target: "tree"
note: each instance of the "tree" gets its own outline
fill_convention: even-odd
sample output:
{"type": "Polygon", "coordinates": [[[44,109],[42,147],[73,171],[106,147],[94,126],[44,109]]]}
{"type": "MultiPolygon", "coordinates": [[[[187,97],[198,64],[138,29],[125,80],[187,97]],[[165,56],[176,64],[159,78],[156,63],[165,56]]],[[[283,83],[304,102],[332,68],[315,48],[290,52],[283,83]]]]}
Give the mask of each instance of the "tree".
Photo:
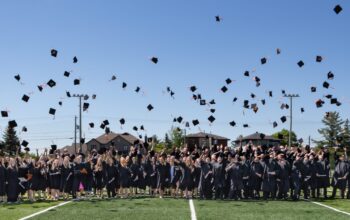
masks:
{"type": "Polygon", "coordinates": [[[350,123],[349,119],[346,119],[344,123],[344,124],[341,135],[342,139],[341,137],[341,144],[344,146],[349,146],[350,144],[350,123]]]}
{"type": "Polygon", "coordinates": [[[173,127],[172,127],[169,133],[170,139],[172,143],[173,146],[176,147],[182,147],[184,144],[184,140],[185,136],[183,130],[180,129],[176,127],[177,128],[173,127]]]}
{"type": "Polygon", "coordinates": [[[20,147],[19,140],[19,138],[18,138],[15,130],[14,127],[10,126],[8,126],[5,131],[3,135],[4,144],[4,148],[5,152],[7,152],[11,155],[15,155],[18,147],[20,147]]]}
{"type": "MultiPolygon", "coordinates": [[[[288,145],[289,143],[289,130],[285,129],[282,129],[282,130],[278,132],[273,134],[272,136],[277,139],[281,139],[281,145],[288,145]]],[[[297,139],[297,135],[292,130],[292,145],[297,145],[298,143],[297,139]]]]}
{"type": "Polygon", "coordinates": [[[164,140],[165,146],[167,149],[171,149],[173,144],[172,143],[172,142],[169,137],[168,133],[166,133],[165,136],[164,140]]]}
{"type": "Polygon", "coordinates": [[[324,139],[319,141],[312,140],[319,146],[323,146],[325,145],[331,147],[332,147],[336,146],[337,142],[342,135],[342,126],[344,122],[340,117],[338,112],[329,112],[323,117],[322,122],[325,126],[324,128],[318,129],[318,132],[322,135],[324,139]]]}

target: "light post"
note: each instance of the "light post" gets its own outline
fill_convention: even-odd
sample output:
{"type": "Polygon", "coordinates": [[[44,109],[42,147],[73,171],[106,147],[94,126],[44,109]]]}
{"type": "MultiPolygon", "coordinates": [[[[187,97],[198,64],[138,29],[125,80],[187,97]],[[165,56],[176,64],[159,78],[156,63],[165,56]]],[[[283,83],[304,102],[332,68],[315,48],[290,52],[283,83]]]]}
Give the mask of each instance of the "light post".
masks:
{"type": "Polygon", "coordinates": [[[292,143],[292,128],[293,112],[293,98],[296,98],[301,97],[297,94],[284,94],[284,97],[286,97],[290,99],[290,121],[289,138],[289,143],[288,141],[289,148],[291,147],[292,143]]]}
{"type": "MultiPolygon", "coordinates": [[[[86,100],[90,97],[88,95],[84,94],[73,94],[72,97],[79,98],[79,141],[80,139],[79,143],[80,149],[79,148],[79,153],[82,153],[82,99],[83,97],[85,101],[86,100]]],[[[75,145],[76,147],[76,142],[75,145]]]]}

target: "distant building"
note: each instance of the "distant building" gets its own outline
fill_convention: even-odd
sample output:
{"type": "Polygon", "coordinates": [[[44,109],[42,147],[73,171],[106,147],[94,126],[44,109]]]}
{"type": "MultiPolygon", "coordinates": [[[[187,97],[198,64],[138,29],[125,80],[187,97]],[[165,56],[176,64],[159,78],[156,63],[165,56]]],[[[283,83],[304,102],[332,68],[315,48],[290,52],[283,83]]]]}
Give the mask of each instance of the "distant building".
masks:
{"type": "Polygon", "coordinates": [[[256,132],[256,133],[244,137],[242,136],[237,138],[234,142],[235,142],[235,146],[242,146],[246,145],[251,142],[252,144],[257,146],[260,145],[264,145],[272,147],[273,146],[279,146],[281,142],[281,140],[273,137],[274,136],[264,135],[266,134],[256,132]]]}
{"type": "Polygon", "coordinates": [[[228,138],[217,135],[202,132],[198,132],[200,133],[190,134],[186,136],[186,140],[185,142],[190,150],[193,150],[195,147],[196,146],[200,148],[206,147],[210,147],[214,145],[219,145],[228,146],[228,138]]]}
{"type": "MultiPolygon", "coordinates": [[[[136,137],[128,133],[124,133],[120,134],[112,132],[108,134],[104,134],[96,138],[92,139],[82,146],[82,153],[86,154],[92,150],[93,149],[100,150],[101,148],[105,148],[109,149],[112,145],[118,152],[126,153],[128,152],[131,146],[133,146],[136,141],[138,141],[142,144],[142,141],[136,137]]],[[[74,142],[71,146],[67,146],[61,149],[62,150],[67,149],[69,154],[74,154],[75,150],[75,146],[74,142]]],[[[79,149],[79,145],[77,142],[76,147],[76,151],[80,150],[79,149]]]]}

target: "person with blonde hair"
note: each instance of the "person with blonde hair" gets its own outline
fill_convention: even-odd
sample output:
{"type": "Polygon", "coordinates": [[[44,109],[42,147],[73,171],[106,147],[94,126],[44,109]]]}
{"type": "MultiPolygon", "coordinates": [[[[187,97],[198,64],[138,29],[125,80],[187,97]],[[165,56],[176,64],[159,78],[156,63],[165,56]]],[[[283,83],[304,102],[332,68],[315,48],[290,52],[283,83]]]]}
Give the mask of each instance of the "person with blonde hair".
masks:
{"type": "Polygon", "coordinates": [[[50,186],[52,200],[58,200],[59,198],[59,194],[61,179],[61,172],[59,168],[59,160],[57,159],[53,160],[53,161],[49,170],[49,174],[50,186]]]}
{"type": "Polygon", "coordinates": [[[119,172],[120,184],[120,192],[121,198],[127,198],[129,194],[129,190],[131,177],[131,171],[129,167],[128,166],[127,158],[121,157],[120,162],[119,172]]]}
{"type": "Polygon", "coordinates": [[[19,191],[18,188],[19,181],[18,176],[18,170],[16,161],[14,158],[10,158],[9,161],[7,171],[7,202],[10,203],[14,203],[18,202],[19,191]]]}

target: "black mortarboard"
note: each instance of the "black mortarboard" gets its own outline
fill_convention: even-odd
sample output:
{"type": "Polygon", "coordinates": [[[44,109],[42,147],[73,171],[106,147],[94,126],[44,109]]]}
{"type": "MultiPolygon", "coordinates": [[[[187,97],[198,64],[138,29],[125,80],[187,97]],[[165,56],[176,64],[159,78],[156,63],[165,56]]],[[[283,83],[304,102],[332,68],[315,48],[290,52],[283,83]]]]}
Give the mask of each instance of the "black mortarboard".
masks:
{"type": "Polygon", "coordinates": [[[38,89],[41,93],[43,89],[43,88],[40,84],[39,86],[37,86],[38,89]]]}
{"type": "Polygon", "coordinates": [[[316,62],[322,62],[322,58],[323,60],[322,56],[316,56],[316,62]]]}
{"type": "Polygon", "coordinates": [[[190,123],[188,122],[186,122],[185,125],[185,127],[190,127],[190,123]]]}
{"type": "Polygon", "coordinates": [[[103,123],[105,125],[109,125],[109,121],[108,120],[104,120],[103,123]]]}
{"type": "Polygon", "coordinates": [[[23,140],[21,144],[21,146],[27,147],[29,143],[27,141],[23,140]]]}
{"type": "Polygon", "coordinates": [[[256,77],[253,77],[253,80],[257,82],[260,82],[261,80],[258,76],[254,76],[256,77]]]}
{"type": "Polygon", "coordinates": [[[226,79],[226,84],[231,84],[232,82],[233,81],[229,78],[226,79]]]}
{"type": "Polygon", "coordinates": [[[273,121],[273,128],[277,127],[278,125],[279,124],[275,121],[274,123],[273,121]]]}
{"type": "Polygon", "coordinates": [[[133,129],[134,131],[138,131],[138,127],[136,126],[134,126],[133,129]]]}
{"type": "Polygon", "coordinates": [[[73,62],[73,63],[77,63],[78,61],[77,57],[75,56],[74,55],[73,62]]]}
{"type": "Polygon", "coordinates": [[[81,144],[84,144],[85,142],[85,138],[81,138],[80,141],[81,144]]]}
{"type": "Polygon", "coordinates": [[[235,121],[232,121],[228,124],[231,124],[229,125],[233,127],[237,124],[236,123],[235,121]]]}
{"type": "Polygon", "coordinates": [[[323,84],[323,87],[327,89],[329,88],[330,84],[329,83],[325,81],[323,84]]]}
{"type": "Polygon", "coordinates": [[[13,128],[17,127],[17,124],[15,120],[12,120],[8,122],[8,126],[13,128]]]}
{"type": "Polygon", "coordinates": [[[304,63],[301,59],[297,64],[300,68],[304,66],[304,63]]]}
{"type": "Polygon", "coordinates": [[[200,100],[200,105],[206,105],[206,101],[207,100],[204,99],[200,100]]]}
{"type": "Polygon", "coordinates": [[[190,89],[193,93],[194,92],[197,90],[196,86],[191,86],[190,89]]]}
{"type": "Polygon", "coordinates": [[[337,98],[332,98],[330,101],[331,104],[337,104],[338,102],[337,98]]]}
{"type": "Polygon", "coordinates": [[[65,77],[69,77],[70,76],[70,72],[66,71],[65,70],[64,75],[65,77]]]}
{"type": "Polygon", "coordinates": [[[284,137],[284,135],[280,133],[278,133],[278,139],[283,139],[284,137]]]}
{"type": "Polygon", "coordinates": [[[193,125],[195,126],[199,124],[199,122],[196,118],[195,120],[192,120],[193,125]]]}
{"type": "Polygon", "coordinates": [[[71,95],[69,91],[66,91],[66,93],[67,97],[71,97],[71,95]]]}
{"type": "Polygon", "coordinates": [[[316,92],[316,87],[311,87],[311,92],[316,92]]]}
{"type": "Polygon", "coordinates": [[[18,81],[20,81],[21,78],[19,74],[17,75],[15,75],[14,78],[18,81]]]}
{"type": "Polygon", "coordinates": [[[342,11],[342,7],[340,5],[336,5],[334,9],[333,9],[336,14],[338,14],[342,11]]]}
{"type": "Polygon", "coordinates": [[[220,22],[221,21],[221,17],[219,15],[215,16],[215,18],[216,22],[220,22]]]}
{"type": "Polygon", "coordinates": [[[244,101],[243,105],[244,103],[243,107],[248,108],[249,108],[249,100],[244,100],[244,101]]]}
{"type": "Polygon", "coordinates": [[[143,125],[142,125],[139,127],[141,128],[139,129],[144,131],[145,130],[143,125]]]}
{"type": "Polygon", "coordinates": [[[283,116],[279,119],[283,122],[282,123],[286,122],[287,119],[286,116],[283,116]]]}
{"type": "Polygon", "coordinates": [[[150,112],[151,111],[155,108],[150,104],[147,106],[147,108],[150,112]]]}
{"type": "Polygon", "coordinates": [[[56,111],[56,109],[52,108],[50,108],[49,113],[49,114],[54,115],[55,115],[56,111]]]}
{"type": "Polygon", "coordinates": [[[53,144],[52,146],[51,144],[51,148],[53,151],[57,150],[57,145],[53,144]]]}
{"type": "Polygon", "coordinates": [[[25,147],[24,149],[27,153],[28,151],[29,153],[30,149],[29,147],[25,147]]]}
{"type": "Polygon", "coordinates": [[[327,75],[327,78],[330,80],[334,79],[334,75],[330,70],[327,75]]]}
{"type": "Polygon", "coordinates": [[[259,137],[260,135],[260,139],[264,139],[265,138],[265,134],[261,133],[260,133],[259,137]]]}
{"type": "Polygon", "coordinates": [[[305,111],[305,109],[303,108],[301,108],[301,113],[304,113],[305,111]]]}
{"type": "Polygon", "coordinates": [[[158,62],[158,58],[156,57],[152,57],[151,60],[154,64],[157,64],[158,62]]]}
{"type": "Polygon", "coordinates": [[[24,125],[22,128],[22,132],[27,132],[28,130],[24,125]]]}
{"type": "Polygon", "coordinates": [[[273,92],[271,91],[269,91],[269,96],[272,97],[273,96],[273,92]]]}
{"type": "Polygon", "coordinates": [[[244,74],[244,76],[249,77],[250,73],[249,75],[249,71],[245,71],[244,74]]]}
{"type": "Polygon", "coordinates": [[[266,63],[267,61],[268,60],[264,57],[265,58],[261,58],[261,63],[262,65],[266,63]]]}
{"type": "Polygon", "coordinates": [[[316,107],[319,108],[323,106],[324,102],[323,100],[319,99],[316,101],[316,107]]]}
{"type": "Polygon", "coordinates": [[[329,94],[325,96],[327,99],[331,99],[333,96],[330,94],[329,94]]]}
{"type": "Polygon", "coordinates": [[[213,105],[217,104],[216,103],[214,99],[210,101],[209,104],[213,105]]]}
{"type": "Polygon", "coordinates": [[[179,123],[181,123],[183,119],[181,116],[179,117],[175,120],[179,123]]]}
{"type": "Polygon", "coordinates": [[[197,98],[200,99],[202,99],[201,94],[197,94],[197,98]]]}
{"type": "Polygon", "coordinates": [[[101,129],[105,129],[106,125],[103,123],[101,123],[100,127],[101,129]]]}
{"type": "Polygon", "coordinates": [[[8,111],[1,111],[1,116],[4,117],[8,117],[8,111]]]}
{"type": "Polygon", "coordinates": [[[266,102],[265,99],[262,99],[261,102],[264,106],[266,102]]]}
{"type": "Polygon", "coordinates": [[[89,107],[90,104],[88,103],[84,103],[83,106],[83,111],[86,111],[89,107]]]}
{"type": "Polygon", "coordinates": [[[89,123],[90,128],[94,128],[95,124],[94,126],[94,123],[90,122],[92,123],[89,123]]]}
{"type": "Polygon", "coordinates": [[[251,98],[255,99],[254,98],[256,97],[255,94],[251,93],[250,97],[251,95],[251,98]]]}
{"type": "Polygon", "coordinates": [[[119,121],[121,125],[124,125],[125,123],[125,119],[123,118],[122,117],[119,121]]]}
{"type": "Polygon", "coordinates": [[[212,124],[215,120],[215,117],[211,115],[208,119],[212,124]]]}
{"type": "Polygon", "coordinates": [[[117,79],[117,78],[114,74],[111,78],[111,81],[113,81],[117,79]]]}
{"type": "Polygon", "coordinates": [[[337,106],[341,106],[342,104],[342,103],[338,101],[336,104],[337,106]]]}
{"type": "Polygon", "coordinates": [[[28,95],[23,95],[22,99],[24,102],[28,102],[30,98],[28,95]]]}
{"type": "Polygon", "coordinates": [[[224,85],[221,89],[221,90],[223,93],[227,92],[228,88],[225,86],[224,85]]]}
{"type": "Polygon", "coordinates": [[[96,99],[97,95],[95,94],[93,94],[92,97],[92,99],[96,99]]]}
{"type": "Polygon", "coordinates": [[[52,88],[52,87],[56,86],[56,82],[54,80],[50,79],[47,83],[48,86],[52,88]]]}
{"type": "Polygon", "coordinates": [[[63,102],[62,104],[62,100],[61,102],[60,100],[58,104],[61,106],[62,106],[63,102]]]}
{"type": "Polygon", "coordinates": [[[239,99],[236,97],[235,97],[233,98],[233,102],[235,102],[239,99]]]}
{"type": "Polygon", "coordinates": [[[136,91],[137,93],[140,91],[140,87],[138,87],[135,89],[135,93],[136,91]]]}
{"type": "Polygon", "coordinates": [[[211,114],[212,113],[215,113],[216,110],[214,109],[210,109],[211,114]]]}
{"type": "Polygon", "coordinates": [[[80,83],[80,79],[75,79],[73,83],[75,84],[73,85],[79,85],[80,83]]]}
{"type": "Polygon", "coordinates": [[[123,82],[122,84],[122,88],[126,88],[127,87],[127,83],[123,82]]]}
{"type": "Polygon", "coordinates": [[[54,49],[52,49],[51,52],[51,56],[56,57],[57,57],[58,51],[54,49]]]}
{"type": "Polygon", "coordinates": [[[281,51],[278,47],[276,50],[277,55],[278,54],[282,53],[281,52],[281,51]]]}
{"type": "Polygon", "coordinates": [[[108,127],[105,128],[105,133],[108,134],[110,133],[110,128],[108,127]]]}
{"type": "Polygon", "coordinates": [[[287,91],[283,90],[280,92],[284,95],[287,93],[285,92],[287,91]]]}
{"type": "Polygon", "coordinates": [[[250,126],[247,124],[243,124],[244,129],[245,128],[248,128],[250,126]]]}

